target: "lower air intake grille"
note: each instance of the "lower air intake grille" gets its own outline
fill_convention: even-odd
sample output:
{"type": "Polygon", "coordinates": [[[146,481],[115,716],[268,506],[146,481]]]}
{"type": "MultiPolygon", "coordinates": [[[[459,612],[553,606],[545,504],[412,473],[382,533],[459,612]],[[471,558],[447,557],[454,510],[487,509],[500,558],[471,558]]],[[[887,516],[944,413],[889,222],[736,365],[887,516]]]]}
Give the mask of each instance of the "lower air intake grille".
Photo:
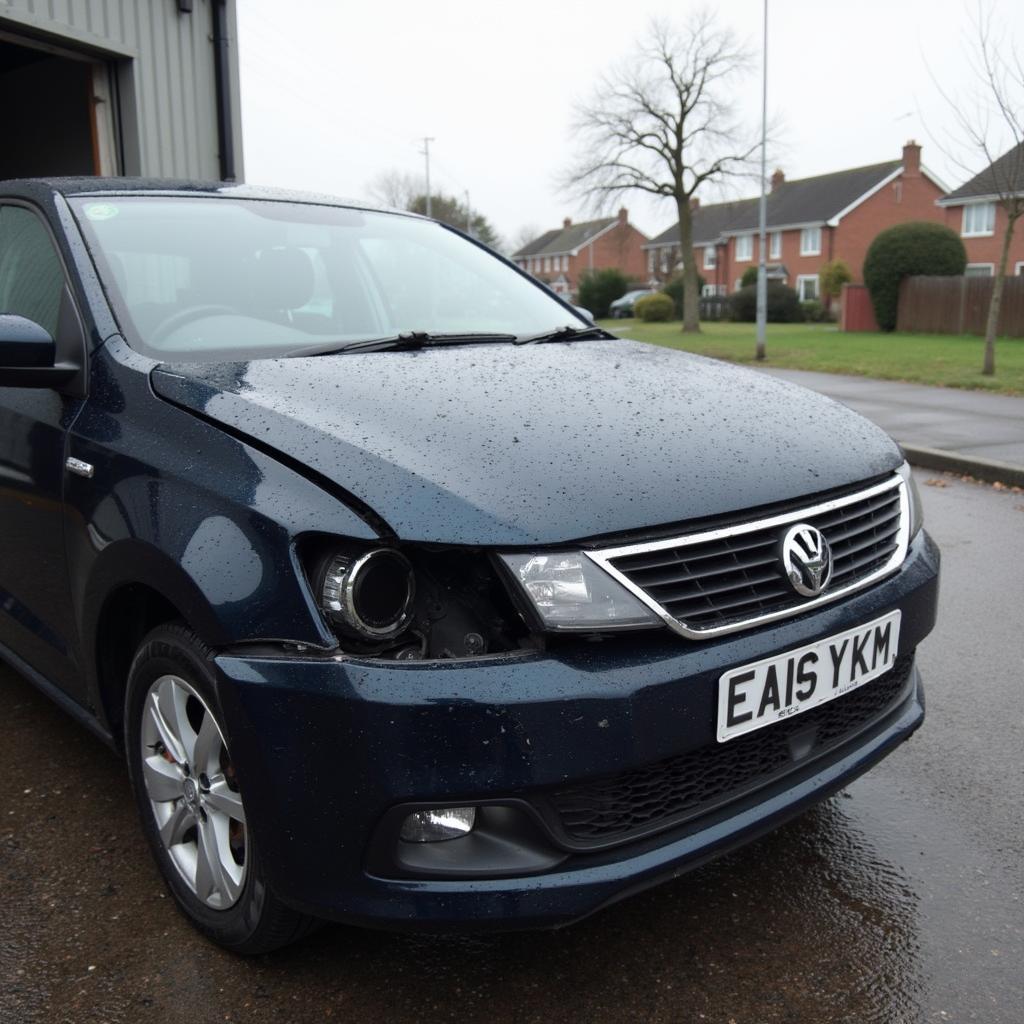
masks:
{"type": "Polygon", "coordinates": [[[847,694],[817,708],[723,744],[714,744],[640,769],[557,790],[548,799],[562,833],[573,845],[599,847],[634,839],[690,820],[767,783],[825,753],[883,716],[893,706],[904,690],[913,663],[913,653],[901,657],[889,672],[847,694]],[[790,737],[816,726],[811,751],[796,762],[791,755],[790,737]]]}

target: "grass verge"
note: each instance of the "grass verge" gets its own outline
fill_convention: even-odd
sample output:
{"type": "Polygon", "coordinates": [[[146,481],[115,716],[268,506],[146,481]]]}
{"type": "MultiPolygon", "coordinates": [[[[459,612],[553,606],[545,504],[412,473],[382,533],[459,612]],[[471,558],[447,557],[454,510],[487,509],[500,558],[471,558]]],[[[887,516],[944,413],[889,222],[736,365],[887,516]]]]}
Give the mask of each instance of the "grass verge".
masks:
{"type": "MultiPolygon", "coordinates": [[[[765,364],[786,368],[856,375],[939,386],[983,390],[1012,395],[1024,395],[1024,339],[999,339],[996,344],[996,373],[993,378],[981,375],[984,340],[974,336],[907,334],[840,333],[834,325],[808,324],[768,324],[765,364]]],[[[704,323],[700,335],[683,335],[680,323],[645,323],[634,319],[601,321],[601,325],[619,335],[739,363],[755,362],[755,329],[753,324],[729,323],[704,323]]]]}

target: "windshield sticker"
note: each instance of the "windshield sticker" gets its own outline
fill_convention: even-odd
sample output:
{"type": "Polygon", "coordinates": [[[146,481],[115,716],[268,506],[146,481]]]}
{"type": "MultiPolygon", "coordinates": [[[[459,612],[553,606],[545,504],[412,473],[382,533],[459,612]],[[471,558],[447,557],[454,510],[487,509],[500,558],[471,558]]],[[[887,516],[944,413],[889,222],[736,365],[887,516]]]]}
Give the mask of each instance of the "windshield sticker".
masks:
{"type": "Polygon", "coordinates": [[[85,209],[85,213],[88,219],[95,221],[101,221],[110,219],[117,216],[118,210],[115,205],[108,203],[96,203],[88,205],[85,209]]]}

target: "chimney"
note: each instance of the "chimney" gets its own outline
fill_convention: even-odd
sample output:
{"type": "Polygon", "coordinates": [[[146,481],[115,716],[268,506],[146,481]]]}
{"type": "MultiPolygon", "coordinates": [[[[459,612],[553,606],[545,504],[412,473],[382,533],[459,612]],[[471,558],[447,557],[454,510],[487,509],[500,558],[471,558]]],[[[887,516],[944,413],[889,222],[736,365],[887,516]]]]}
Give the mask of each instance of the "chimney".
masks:
{"type": "Polygon", "coordinates": [[[572,221],[571,217],[565,217],[563,221],[563,229],[569,229],[572,225],[572,221]]]}
{"type": "Polygon", "coordinates": [[[771,177],[771,191],[774,192],[785,182],[785,176],[783,170],[780,168],[776,168],[771,177]]]}
{"type": "Polygon", "coordinates": [[[912,139],[904,145],[902,153],[902,163],[905,177],[916,176],[920,176],[920,162],[921,146],[912,139]]]}
{"type": "Polygon", "coordinates": [[[696,211],[700,205],[700,198],[695,196],[690,198],[690,207],[691,211],[696,211]]]}
{"type": "Polygon", "coordinates": [[[618,211],[618,221],[620,225],[626,225],[628,222],[628,212],[627,208],[623,207],[618,211]]]}

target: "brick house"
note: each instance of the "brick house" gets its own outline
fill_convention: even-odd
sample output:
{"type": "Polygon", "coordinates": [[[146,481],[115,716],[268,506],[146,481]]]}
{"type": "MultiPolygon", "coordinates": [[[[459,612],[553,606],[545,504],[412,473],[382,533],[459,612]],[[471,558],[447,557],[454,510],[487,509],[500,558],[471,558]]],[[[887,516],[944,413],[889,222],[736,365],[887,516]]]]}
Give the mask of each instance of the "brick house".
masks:
{"type": "MultiPolygon", "coordinates": [[[[962,186],[937,201],[937,205],[943,209],[946,224],[961,236],[968,258],[966,274],[972,276],[993,276],[1000,258],[1003,239],[1007,224],[1007,211],[999,201],[1000,196],[1014,195],[1024,201],[1024,142],[1010,150],[962,186]]],[[[1024,275],[1024,221],[1018,221],[1008,255],[1007,276],[1024,275]]]]}
{"type": "MultiPolygon", "coordinates": [[[[857,283],[862,280],[863,259],[871,242],[880,231],[902,221],[919,220],[943,221],[945,214],[935,205],[946,189],[920,162],[921,147],[911,141],[903,149],[901,159],[788,182],[780,169],[774,172],[767,201],[768,277],[794,287],[804,302],[820,298],[818,275],[826,262],[843,258],[857,283]]],[[[745,269],[757,266],[758,197],[730,202],[695,206],[693,214],[693,245],[698,271],[705,280],[704,294],[726,294],[737,289],[745,269]]],[[[680,257],[678,223],[644,246],[647,258],[646,276],[653,287],[678,271],[680,257]]]]}
{"type": "Polygon", "coordinates": [[[581,275],[587,271],[615,268],[638,282],[644,280],[646,264],[643,247],[648,241],[648,237],[629,223],[627,208],[621,208],[617,216],[575,224],[567,216],[561,228],[547,231],[512,255],[513,262],[553,289],[557,294],[569,297],[576,295],[581,275]]]}

